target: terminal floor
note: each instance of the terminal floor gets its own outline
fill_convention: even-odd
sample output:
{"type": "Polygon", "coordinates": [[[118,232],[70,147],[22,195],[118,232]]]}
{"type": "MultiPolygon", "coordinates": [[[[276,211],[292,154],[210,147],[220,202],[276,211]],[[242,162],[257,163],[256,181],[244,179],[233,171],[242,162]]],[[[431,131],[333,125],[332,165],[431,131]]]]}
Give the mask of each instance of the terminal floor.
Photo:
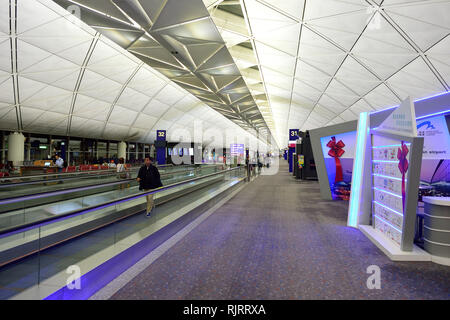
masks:
{"type": "Polygon", "coordinates": [[[261,176],[247,186],[238,194],[215,212],[196,228],[113,295],[110,299],[450,299],[450,268],[429,262],[392,262],[358,230],[346,227],[346,220],[348,203],[341,201],[324,201],[320,199],[318,182],[297,182],[287,171],[286,162],[282,159],[279,172],[276,176],[261,176]],[[368,289],[366,283],[369,276],[366,272],[370,265],[378,265],[381,270],[381,289],[368,289]]]}

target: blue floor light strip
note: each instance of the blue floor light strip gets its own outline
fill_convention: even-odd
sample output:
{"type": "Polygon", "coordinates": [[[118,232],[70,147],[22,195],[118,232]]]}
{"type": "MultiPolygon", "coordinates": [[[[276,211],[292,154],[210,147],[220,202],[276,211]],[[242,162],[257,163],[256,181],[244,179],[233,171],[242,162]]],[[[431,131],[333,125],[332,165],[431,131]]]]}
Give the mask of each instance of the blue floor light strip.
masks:
{"type": "Polygon", "coordinates": [[[367,141],[367,136],[369,132],[368,121],[368,114],[369,113],[365,112],[360,114],[358,123],[357,136],[357,140],[353,172],[352,181],[352,187],[349,207],[349,211],[347,224],[348,226],[358,228],[358,219],[363,178],[363,174],[364,154],[366,150],[365,142],[367,141]]]}

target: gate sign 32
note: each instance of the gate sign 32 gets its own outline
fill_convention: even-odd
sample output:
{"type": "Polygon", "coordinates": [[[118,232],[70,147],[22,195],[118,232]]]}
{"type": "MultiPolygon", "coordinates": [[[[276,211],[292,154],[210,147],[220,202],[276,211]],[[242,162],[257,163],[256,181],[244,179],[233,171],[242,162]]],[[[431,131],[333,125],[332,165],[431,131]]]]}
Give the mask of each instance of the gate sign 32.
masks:
{"type": "Polygon", "coordinates": [[[166,136],[166,130],[157,130],[157,140],[165,140],[166,136]]]}

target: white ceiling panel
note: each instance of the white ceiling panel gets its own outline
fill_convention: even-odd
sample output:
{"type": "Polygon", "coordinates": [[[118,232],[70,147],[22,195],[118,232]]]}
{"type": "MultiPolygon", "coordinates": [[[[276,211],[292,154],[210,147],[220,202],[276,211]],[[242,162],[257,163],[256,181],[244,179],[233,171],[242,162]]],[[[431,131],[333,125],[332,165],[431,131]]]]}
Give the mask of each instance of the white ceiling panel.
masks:
{"type": "MultiPolygon", "coordinates": [[[[224,3],[205,1],[229,51],[232,56],[245,79],[258,108],[276,139],[283,146],[291,125],[309,129],[356,118],[361,111],[378,110],[395,105],[404,97],[420,98],[448,90],[450,82],[450,38],[449,1],[359,0],[327,0],[315,1],[293,0],[244,0],[224,3]]],[[[175,76],[168,71],[151,67],[112,40],[116,34],[99,33],[51,0],[17,1],[17,26],[10,25],[17,34],[17,51],[10,49],[16,38],[10,38],[9,1],[0,4],[0,128],[32,129],[46,132],[115,139],[154,139],[154,129],[192,127],[193,119],[205,121],[205,128],[214,127],[241,132],[250,125],[243,122],[245,110],[235,114],[242,120],[233,122],[168,79],[175,76]],[[22,124],[16,115],[13,80],[17,78],[17,103],[21,108],[22,124]],[[18,70],[12,70],[11,57],[17,58],[18,70]]],[[[188,23],[203,35],[218,36],[216,28],[206,29],[204,21],[188,23]]],[[[235,72],[231,68],[220,69],[221,59],[208,61],[209,70],[216,72],[235,72]]],[[[169,12],[180,4],[171,0],[166,3],[164,16],[180,19],[169,12]]],[[[189,17],[203,17],[206,11],[190,12],[189,17]]],[[[179,74],[196,72],[180,66],[179,74]]]]}
{"type": "Polygon", "coordinates": [[[157,76],[153,70],[153,72],[146,66],[142,66],[139,70],[131,80],[128,85],[128,87],[140,92],[148,96],[152,97],[163,88],[166,84],[168,80],[167,79],[163,79],[161,75],[157,76]]]}
{"type": "Polygon", "coordinates": [[[360,95],[364,95],[380,84],[381,82],[378,78],[359,63],[355,60],[350,58],[345,60],[343,64],[338,71],[336,75],[336,79],[360,95]]]}
{"type": "Polygon", "coordinates": [[[350,110],[356,115],[357,115],[362,112],[368,112],[373,111],[373,109],[367,102],[363,100],[360,100],[357,102],[352,106],[348,109],[350,110]]]}
{"type": "Polygon", "coordinates": [[[47,110],[53,111],[65,114],[69,113],[70,108],[73,94],[72,91],[65,90],[52,86],[46,86],[35,94],[26,99],[21,100],[23,106],[33,107],[39,109],[46,111],[47,110]]]}
{"type": "Polygon", "coordinates": [[[150,100],[152,98],[148,96],[132,89],[128,87],[122,92],[117,102],[117,104],[129,109],[132,110],[140,112],[147,104],[150,100]]]}
{"type": "Polygon", "coordinates": [[[426,52],[426,55],[437,69],[440,74],[444,79],[447,84],[450,84],[450,36],[447,36],[446,38],[431,48],[426,52]]]}
{"type": "Polygon", "coordinates": [[[11,73],[11,47],[10,40],[8,39],[4,39],[0,38],[0,70],[4,71],[5,72],[11,73]]]}
{"type": "Polygon", "coordinates": [[[364,10],[344,15],[335,15],[321,19],[317,19],[307,22],[308,27],[325,37],[331,40],[346,50],[350,50],[357,40],[361,32],[367,24],[373,13],[369,10],[364,10]]]}
{"type": "Polygon", "coordinates": [[[12,105],[15,103],[14,100],[13,83],[12,78],[9,78],[0,83],[0,102],[5,104],[12,105]]]}
{"type": "Polygon", "coordinates": [[[338,15],[342,15],[359,11],[366,11],[368,4],[363,1],[357,0],[321,0],[319,1],[314,1],[314,3],[310,5],[307,4],[305,15],[305,20],[309,20],[321,18],[331,16],[338,15]]]}
{"type": "Polygon", "coordinates": [[[155,96],[155,98],[164,103],[170,105],[174,104],[184,97],[187,93],[182,89],[178,87],[174,84],[170,84],[166,86],[155,96]]]}
{"type": "Polygon", "coordinates": [[[407,34],[422,50],[426,50],[446,36],[448,35],[450,28],[450,18],[449,20],[450,5],[450,1],[422,1],[421,3],[407,4],[396,6],[385,6],[385,10],[387,13],[407,34]]]}
{"type": "MultiPolygon", "coordinates": [[[[17,7],[18,17],[20,13],[20,18],[17,22],[17,30],[19,34],[23,33],[27,31],[56,20],[61,17],[56,13],[40,3],[39,1],[17,1],[17,7]]],[[[2,7],[5,7],[9,9],[9,3],[2,1],[2,7]]],[[[3,17],[7,17],[10,13],[5,11],[0,11],[0,12],[4,14],[3,17]]]]}
{"type": "Polygon", "coordinates": [[[144,113],[153,117],[157,117],[158,118],[162,116],[170,107],[169,105],[159,101],[160,100],[154,99],[149,102],[149,103],[143,111],[143,113],[144,113]]]}
{"type": "Polygon", "coordinates": [[[445,89],[425,63],[422,58],[418,58],[401,70],[389,79],[388,82],[395,91],[400,95],[401,99],[404,99],[409,96],[415,100],[415,99],[424,97],[439,93],[445,90],[445,89]]]}
{"type": "Polygon", "coordinates": [[[372,106],[377,110],[383,109],[397,105],[400,101],[386,85],[382,84],[377,87],[365,96],[365,100],[372,106]]]}
{"type": "Polygon", "coordinates": [[[90,119],[81,118],[76,116],[72,116],[71,129],[71,134],[81,136],[96,137],[100,137],[104,126],[103,122],[90,119]]]}
{"type": "Polygon", "coordinates": [[[104,138],[109,139],[119,140],[126,139],[128,135],[129,130],[128,126],[119,125],[111,123],[107,123],[103,135],[104,138]]]}
{"type": "Polygon", "coordinates": [[[138,114],[138,113],[129,109],[122,107],[118,105],[115,105],[113,110],[108,120],[108,123],[118,124],[119,125],[131,126],[135,119],[138,114]]]}
{"type": "Polygon", "coordinates": [[[136,120],[133,126],[140,129],[149,130],[155,125],[158,120],[158,118],[150,116],[146,114],[142,113],[140,113],[136,120]]]}
{"type": "Polygon", "coordinates": [[[105,121],[108,113],[111,107],[111,104],[107,102],[94,99],[94,98],[80,94],[78,94],[76,99],[76,103],[73,112],[76,116],[99,121],[105,121]]]}

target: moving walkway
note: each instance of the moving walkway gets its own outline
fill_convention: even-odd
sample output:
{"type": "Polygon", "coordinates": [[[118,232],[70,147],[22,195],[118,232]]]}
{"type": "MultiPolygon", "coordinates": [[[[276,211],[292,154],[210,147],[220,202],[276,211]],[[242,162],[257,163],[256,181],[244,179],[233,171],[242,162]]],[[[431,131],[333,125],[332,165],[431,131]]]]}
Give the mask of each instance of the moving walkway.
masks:
{"type": "MultiPolygon", "coordinates": [[[[218,167],[205,169],[193,176],[185,176],[181,179],[166,180],[163,187],[147,192],[139,191],[137,185],[124,189],[107,192],[93,196],[88,196],[72,201],[71,205],[77,203],[78,207],[65,211],[61,206],[58,214],[43,217],[20,224],[11,224],[0,229],[0,269],[0,298],[9,298],[20,293],[19,297],[24,298],[23,294],[29,294],[30,290],[39,284],[48,281],[55,281],[54,277],[64,271],[70,264],[77,263],[84,266],[84,274],[90,272],[99,261],[107,260],[148,238],[158,233],[158,242],[169,236],[184,225],[187,219],[193,219],[192,212],[199,214],[198,208],[206,208],[217,199],[243,182],[245,177],[245,168],[239,167],[230,169],[218,167]],[[157,208],[150,218],[145,218],[145,214],[135,215],[145,210],[145,198],[146,194],[153,194],[157,208]],[[169,225],[172,231],[168,232],[169,225]]],[[[132,263],[133,259],[125,263],[132,263]]]]}
{"type": "MultiPolygon", "coordinates": [[[[50,182],[47,180],[25,181],[7,184],[0,184],[0,213],[16,210],[25,210],[37,206],[85,196],[114,190],[130,184],[134,185],[138,169],[129,171],[129,178],[121,179],[116,172],[108,174],[77,177],[61,177],[54,179],[50,182]]],[[[178,176],[191,176],[208,168],[215,168],[215,166],[203,166],[197,167],[188,165],[160,169],[161,179],[173,179],[178,176]]]]}
{"type": "MultiPolygon", "coordinates": [[[[98,170],[79,172],[42,174],[38,175],[30,175],[6,177],[0,179],[0,199],[3,199],[53,191],[70,188],[82,187],[91,185],[95,185],[110,182],[117,182],[117,176],[116,169],[98,170]]],[[[181,166],[166,166],[158,167],[160,173],[166,173],[179,171],[181,169],[192,168],[195,166],[189,165],[181,166]]],[[[130,167],[128,171],[133,178],[137,174],[139,167],[130,167]]]]}

